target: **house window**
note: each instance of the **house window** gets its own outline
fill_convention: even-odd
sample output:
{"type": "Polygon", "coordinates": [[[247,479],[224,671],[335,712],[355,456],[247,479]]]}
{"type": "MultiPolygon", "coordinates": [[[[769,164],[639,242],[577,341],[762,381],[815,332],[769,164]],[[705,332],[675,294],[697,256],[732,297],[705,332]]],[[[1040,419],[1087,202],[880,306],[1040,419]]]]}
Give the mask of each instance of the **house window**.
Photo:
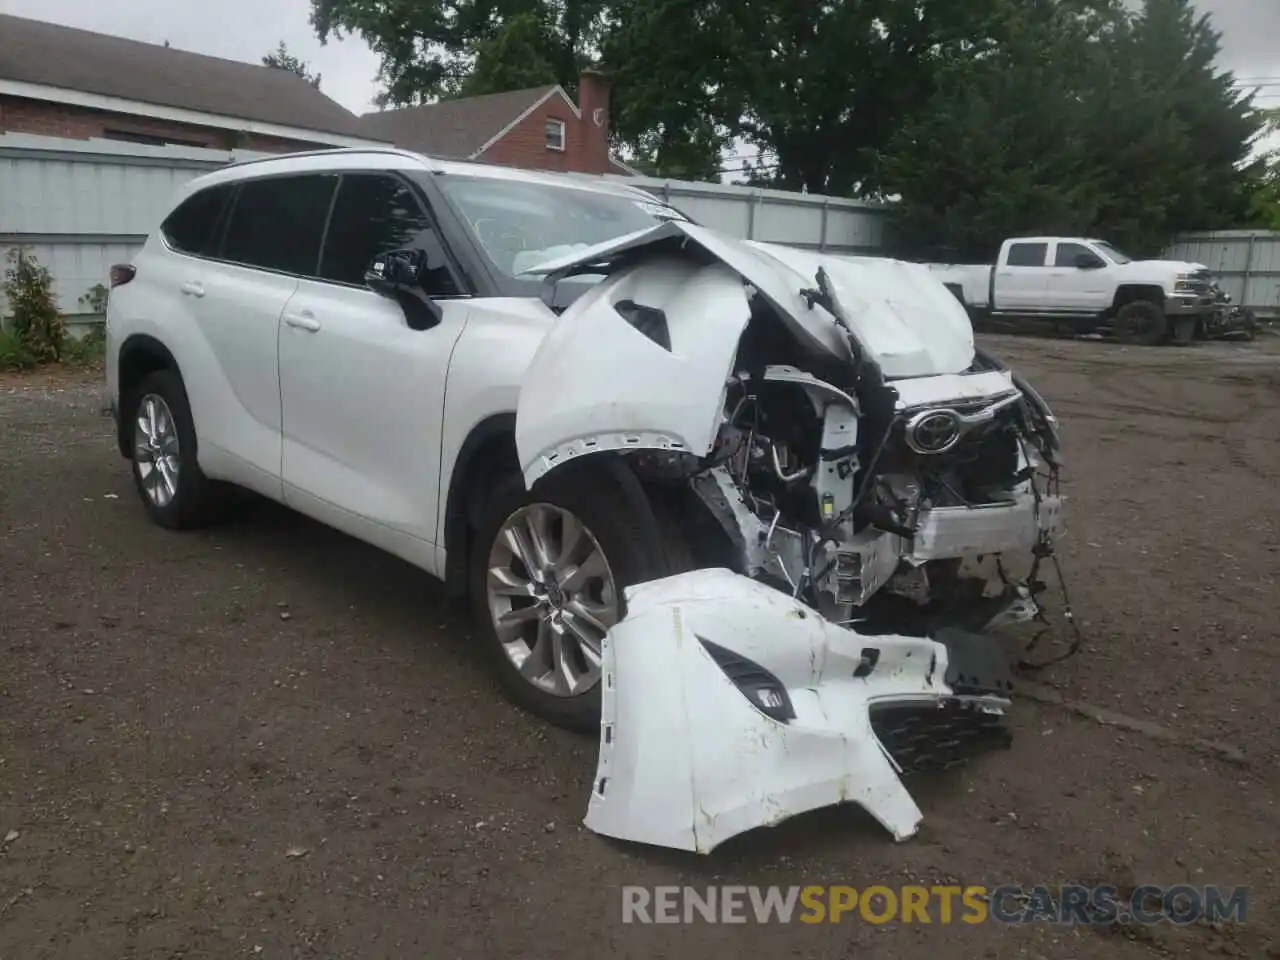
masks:
{"type": "Polygon", "coordinates": [[[560,152],[565,151],[565,122],[553,119],[546,122],[545,132],[547,149],[560,152]]]}

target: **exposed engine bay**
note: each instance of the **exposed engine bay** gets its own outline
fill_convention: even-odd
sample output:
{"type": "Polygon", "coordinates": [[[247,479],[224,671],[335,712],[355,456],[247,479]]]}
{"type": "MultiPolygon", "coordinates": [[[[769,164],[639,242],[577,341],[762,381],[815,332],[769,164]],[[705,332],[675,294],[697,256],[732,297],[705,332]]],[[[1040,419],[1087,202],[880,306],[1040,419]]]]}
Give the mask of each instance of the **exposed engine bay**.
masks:
{"type": "Polygon", "coordinates": [[[867,615],[872,598],[892,599],[897,616],[919,623],[935,621],[979,629],[997,613],[978,572],[961,564],[1017,550],[1048,557],[1058,520],[1056,440],[1052,418],[1012,383],[1009,392],[974,401],[902,406],[883,385],[863,386],[860,398],[793,366],[760,365],[740,368],[728,388],[725,419],[715,445],[714,466],[693,478],[694,487],[741,549],[745,572],[810,604],[835,623],[867,615]]]}
{"type": "Polygon", "coordinates": [[[598,782],[588,823],[611,835],[702,850],[730,835],[820,805],[855,798],[902,839],[920,818],[908,796],[879,809],[907,756],[924,739],[954,745],[1002,715],[1012,687],[1007,659],[987,632],[1004,623],[1042,619],[1039,570],[1061,525],[1060,446],[1055,418],[1031,386],[974,345],[968,317],[943,286],[910,265],[869,258],[837,258],[726,238],[686,223],[671,223],[540,269],[552,282],[578,272],[608,276],[570,308],[541,347],[517,417],[517,442],[527,483],[577,456],[615,450],[650,484],[688,486],[731,546],[715,577],[708,568],[639,585],[627,592],[627,611],[607,639],[600,778],[639,785],[655,755],[634,737],[673,743],[701,786],[670,808],[693,825],[653,822],[660,798],[611,795],[598,782]],[[736,685],[742,714],[709,752],[698,749],[693,706],[712,675],[736,685]],[[714,753],[758,732],[772,768],[800,762],[787,789],[745,785],[714,753]],[[670,644],[674,679],[658,676],[621,644],[670,644]],[[787,745],[808,737],[831,747],[830,768],[792,760],[787,745]],[[916,730],[914,748],[890,747],[892,728],[916,730]],[[737,608],[755,604],[768,630],[762,636],[737,608]],[[734,825],[698,823],[698,811],[721,809],[734,825]],[[868,739],[855,745],[830,745],[856,730],[868,739]],[[1007,565],[1027,559],[1030,568],[1014,577],[1007,565]],[[807,711],[792,701],[820,700],[807,711]]]}

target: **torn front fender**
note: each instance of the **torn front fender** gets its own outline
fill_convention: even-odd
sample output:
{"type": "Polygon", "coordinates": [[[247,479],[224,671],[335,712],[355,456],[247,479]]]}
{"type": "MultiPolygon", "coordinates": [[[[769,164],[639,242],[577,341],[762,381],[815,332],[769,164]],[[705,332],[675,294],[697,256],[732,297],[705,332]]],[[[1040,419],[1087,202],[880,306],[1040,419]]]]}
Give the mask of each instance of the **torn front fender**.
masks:
{"type": "Polygon", "coordinates": [[[701,457],[709,453],[718,430],[724,394],[742,333],[750,317],[748,295],[739,275],[723,264],[701,265],[685,258],[658,257],[601,282],[572,304],[540,345],[527,372],[518,401],[515,442],[527,486],[550,470],[577,456],[609,450],[647,449],[689,453],[701,457]]]}
{"type": "Polygon", "coordinates": [[[898,776],[906,761],[963,741],[973,745],[998,727],[1013,684],[1006,664],[970,634],[949,642],[897,635],[865,635],[830,623],[808,607],[771,588],[725,569],[696,571],[638,585],[627,592],[627,615],[608,633],[603,650],[602,720],[598,768],[584,823],[595,832],[618,839],[707,853],[730,837],[818,808],[848,802],[862,806],[899,841],[915,834],[922,814],[898,776]]]}

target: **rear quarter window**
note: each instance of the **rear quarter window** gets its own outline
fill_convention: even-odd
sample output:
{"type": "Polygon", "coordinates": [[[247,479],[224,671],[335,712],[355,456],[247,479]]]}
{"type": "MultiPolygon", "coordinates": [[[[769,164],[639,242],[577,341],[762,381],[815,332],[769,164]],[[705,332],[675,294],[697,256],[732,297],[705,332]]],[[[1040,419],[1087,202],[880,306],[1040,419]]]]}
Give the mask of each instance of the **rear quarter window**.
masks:
{"type": "Polygon", "coordinates": [[[194,255],[207,254],[213,249],[230,199],[234,191],[233,184],[220,184],[196,191],[176,207],[161,224],[160,231],[166,242],[171,248],[180,252],[194,255]]]}

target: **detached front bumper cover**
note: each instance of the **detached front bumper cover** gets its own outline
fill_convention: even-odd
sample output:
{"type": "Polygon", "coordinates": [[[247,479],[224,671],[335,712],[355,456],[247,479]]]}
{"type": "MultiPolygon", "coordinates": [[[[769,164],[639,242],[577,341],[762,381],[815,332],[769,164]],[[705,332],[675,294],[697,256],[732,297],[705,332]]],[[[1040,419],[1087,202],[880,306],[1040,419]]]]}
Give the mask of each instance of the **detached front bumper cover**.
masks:
{"type": "Polygon", "coordinates": [[[706,853],[731,837],[820,807],[849,802],[863,807],[899,841],[915,834],[922,815],[899,776],[910,768],[946,766],[987,742],[1009,743],[1003,717],[1014,685],[1006,660],[988,637],[957,632],[933,638],[863,634],[832,624],[801,603],[767,586],[725,569],[696,571],[642,584],[628,591],[626,616],[608,633],[603,650],[602,716],[599,763],[584,823],[595,832],[619,839],[706,853]]]}

